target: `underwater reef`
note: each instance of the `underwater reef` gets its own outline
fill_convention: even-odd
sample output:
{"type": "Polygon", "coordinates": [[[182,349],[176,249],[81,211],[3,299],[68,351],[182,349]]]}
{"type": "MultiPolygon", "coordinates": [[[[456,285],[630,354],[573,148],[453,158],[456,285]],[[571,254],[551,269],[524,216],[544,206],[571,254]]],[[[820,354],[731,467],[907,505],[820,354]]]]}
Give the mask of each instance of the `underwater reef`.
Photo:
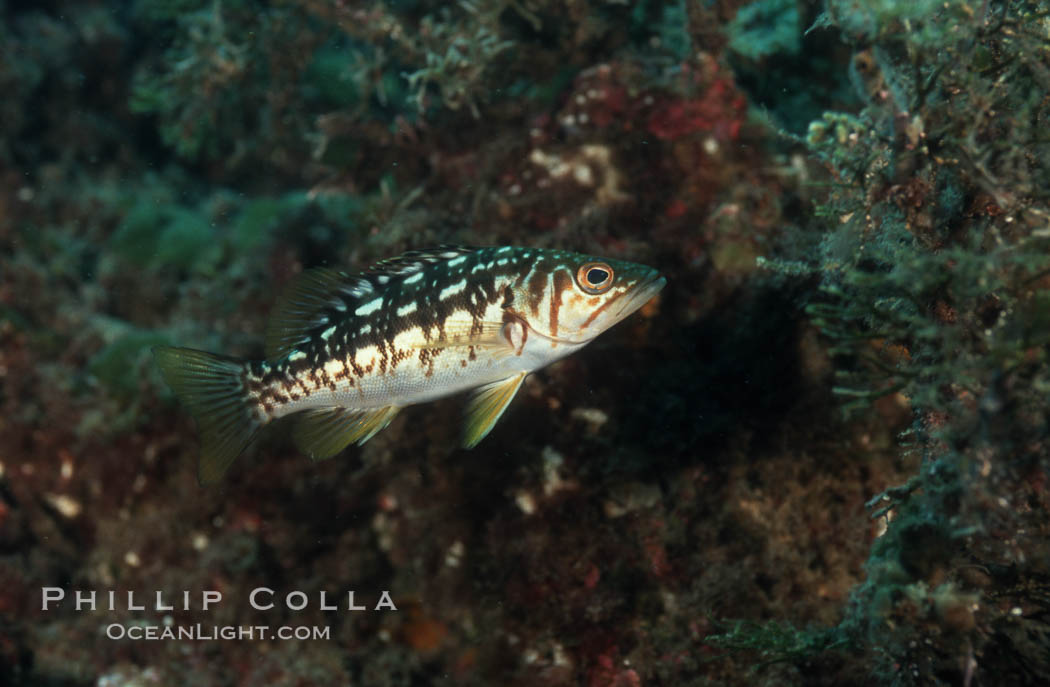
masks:
{"type": "Polygon", "coordinates": [[[711,685],[1043,685],[1050,672],[1050,1],[927,0],[572,0],[352,1],[332,0],[0,0],[0,685],[82,687],[282,685],[500,685],[616,687],[711,685]],[[262,360],[268,317],[285,285],[313,266],[355,271],[407,251],[445,244],[569,249],[654,266],[668,281],[660,296],[580,352],[529,376],[497,427],[473,450],[459,449],[462,398],[410,407],[365,445],[313,463],[278,424],[213,487],[197,484],[198,432],[155,368],[151,348],[171,344],[262,360]],[[326,628],[323,637],[134,639],[148,632],[194,628],[326,628]]]}

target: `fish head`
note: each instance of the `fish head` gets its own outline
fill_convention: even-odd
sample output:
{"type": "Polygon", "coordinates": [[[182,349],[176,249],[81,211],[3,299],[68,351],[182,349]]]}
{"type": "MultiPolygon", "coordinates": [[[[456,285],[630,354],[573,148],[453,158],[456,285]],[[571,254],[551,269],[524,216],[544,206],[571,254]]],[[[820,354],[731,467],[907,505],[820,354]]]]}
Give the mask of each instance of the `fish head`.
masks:
{"type": "Polygon", "coordinates": [[[644,305],[664,287],[666,280],[653,268],[635,263],[555,250],[534,266],[528,279],[521,283],[521,299],[515,302],[529,304],[518,313],[532,332],[553,345],[579,346],[587,343],[644,305]]]}

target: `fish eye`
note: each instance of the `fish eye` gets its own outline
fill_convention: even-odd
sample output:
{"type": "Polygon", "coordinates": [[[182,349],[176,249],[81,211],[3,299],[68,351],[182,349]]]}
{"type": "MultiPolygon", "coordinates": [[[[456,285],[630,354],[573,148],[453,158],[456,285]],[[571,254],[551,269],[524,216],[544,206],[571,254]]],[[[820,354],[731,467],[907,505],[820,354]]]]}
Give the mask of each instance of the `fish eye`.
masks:
{"type": "Polygon", "coordinates": [[[606,291],[612,286],[614,270],[607,263],[593,262],[590,263],[586,263],[579,267],[576,278],[579,285],[587,294],[600,294],[606,291]]]}

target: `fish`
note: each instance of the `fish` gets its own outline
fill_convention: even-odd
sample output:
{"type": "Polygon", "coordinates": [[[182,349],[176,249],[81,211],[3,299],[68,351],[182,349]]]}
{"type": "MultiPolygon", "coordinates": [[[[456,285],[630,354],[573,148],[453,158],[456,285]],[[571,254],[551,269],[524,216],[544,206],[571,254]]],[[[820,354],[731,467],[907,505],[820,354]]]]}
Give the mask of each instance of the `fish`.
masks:
{"type": "Polygon", "coordinates": [[[304,270],[290,283],[276,304],[266,332],[264,360],[245,360],[188,348],[157,345],[153,350],[155,361],[166,383],[195,420],[202,440],[197,479],[204,485],[217,483],[267,424],[288,416],[293,419],[292,436],[298,448],[316,460],[332,457],[354,443],[361,445],[389,424],[402,408],[470,390],[461,445],[472,449],[494,428],[528,374],[578,350],[652,299],[667,283],[657,270],[644,265],[561,250],[503,246],[493,247],[442,246],[385,259],[356,275],[325,267],[304,270]]]}

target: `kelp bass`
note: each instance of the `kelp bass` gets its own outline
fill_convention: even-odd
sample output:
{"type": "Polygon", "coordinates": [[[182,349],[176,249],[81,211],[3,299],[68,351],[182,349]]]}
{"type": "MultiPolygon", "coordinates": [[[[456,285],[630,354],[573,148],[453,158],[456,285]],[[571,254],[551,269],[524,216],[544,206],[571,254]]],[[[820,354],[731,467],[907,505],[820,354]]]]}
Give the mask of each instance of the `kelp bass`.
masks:
{"type": "Polygon", "coordinates": [[[164,378],[196,419],[203,439],[199,475],[202,484],[216,482],[266,423],[295,414],[293,435],[299,448],[316,459],[330,457],[354,442],[361,444],[389,424],[401,408],[471,389],[463,445],[471,448],[484,438],[501,416],[527,374],[577,350],[649,301],[666,283],[652,267],[563,251],[513,247],[474,248],[442,247],[384,260],[361,274],[351,275],[325,268],[307,270],[292,283],[279,302],[267,334],[265,361],[245,361],[186,348],[158,347],[153,352],[164,378]]]}

